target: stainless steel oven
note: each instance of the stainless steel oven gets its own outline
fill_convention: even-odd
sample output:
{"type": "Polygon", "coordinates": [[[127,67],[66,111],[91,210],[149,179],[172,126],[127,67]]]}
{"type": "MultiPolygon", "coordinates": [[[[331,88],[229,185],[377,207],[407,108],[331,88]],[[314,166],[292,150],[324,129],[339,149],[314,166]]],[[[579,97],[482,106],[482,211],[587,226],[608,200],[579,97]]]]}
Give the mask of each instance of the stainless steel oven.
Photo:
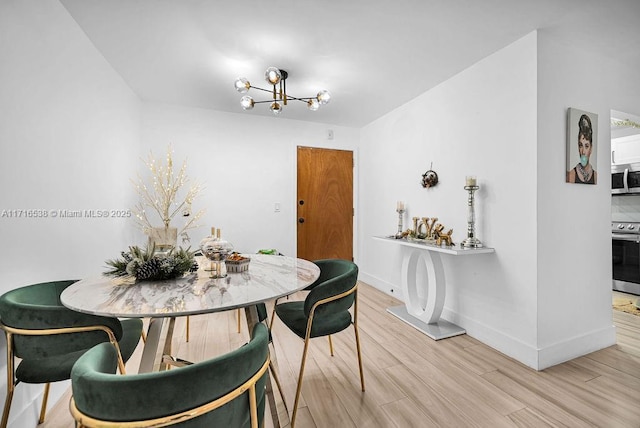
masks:
{"type": "Polygon", "coordinates": [[[612,222],[612,257],[613,279],[613,289],[624,292],[640,295],[640,223],[630,222],[632,223],[612,222]]]}

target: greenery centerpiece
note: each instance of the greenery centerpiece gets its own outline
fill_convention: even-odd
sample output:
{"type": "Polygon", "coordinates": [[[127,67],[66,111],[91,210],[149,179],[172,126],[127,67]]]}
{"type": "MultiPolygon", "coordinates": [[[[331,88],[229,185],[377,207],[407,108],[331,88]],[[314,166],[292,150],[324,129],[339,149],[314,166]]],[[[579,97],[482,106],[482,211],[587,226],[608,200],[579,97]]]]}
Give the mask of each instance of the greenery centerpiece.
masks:
{"type": "Polygon", "coordinates": [[[151,280],[159,280],[174,279],[182,276],[186,273],[197,270],[197,264],[194,257],[195,251],[186,250],[182,248],[169,250],[169,252],[160,254],[156,253],[154,245],[143,249],[137,246],[131,246],[128,251],[121,251],[121,257],[106,261],[107,266],[111,268],[103,274],[108,276],[119,277],[133,277],[136,281],[151,280]]]}

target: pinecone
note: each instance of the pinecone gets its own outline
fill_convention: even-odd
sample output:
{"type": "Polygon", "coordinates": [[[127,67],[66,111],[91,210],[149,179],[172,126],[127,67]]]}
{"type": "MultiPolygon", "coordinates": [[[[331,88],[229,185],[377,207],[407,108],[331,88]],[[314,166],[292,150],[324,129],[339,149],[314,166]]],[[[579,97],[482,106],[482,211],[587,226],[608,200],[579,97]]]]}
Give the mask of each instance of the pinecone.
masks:
{"type": "Polygon", "coordinates": [[[154,257],[142,263],[139,267],[136,273],[136,278],[139,280],[143,280],[150,279],[158,275],[160,272],[161,263],[159,259],[154,257]]]}
{"type": "Polygon", "coordinates": [[[121,251],[121,255],[126,263],[128,263],[132,261],[133,259],[130,253],[129,252],[121,251]]]}

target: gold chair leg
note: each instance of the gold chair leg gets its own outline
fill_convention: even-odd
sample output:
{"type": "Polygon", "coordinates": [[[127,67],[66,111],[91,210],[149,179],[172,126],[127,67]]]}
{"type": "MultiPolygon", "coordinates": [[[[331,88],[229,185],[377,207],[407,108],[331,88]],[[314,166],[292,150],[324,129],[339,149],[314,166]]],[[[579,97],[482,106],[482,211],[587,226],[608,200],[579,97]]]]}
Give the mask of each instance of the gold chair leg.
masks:
{"type": "Polygon", "coordinates": [[[287,405],[283,390],[274,366],[273,365],[272,360],[270,360],[269,367],[270,372],[275,381],[276,384],[280,394],[287,413],[288,415],[289,413],[288,407],[287,405]]]}
{"type": "Polygon", "coordinates": [[[15,387],[14,370],[14,363],[12,341],[12,334],[5,331],[5,334],[7,346],[6,350],[7,360],[7,391],[3,413],[2,418],[0,425],[1,428],[6,428],[8,423],[8,419],[14,391],[15,387]]]}
{"type": "Polygon", "coordinates": [[[295,428],[295,421],[297,413],[302,384],[303,376],[308,348],[310,338],[306,337],[305,342],[301,364],[298,380],[295,399],[293,412],[291,420],[291,428],[295,428]]]}
{"type": "Polygon", "coordinates": [[[356,341],[357,352],[359,367],[359,371],[361,382],[361,390],[365,392],[365,387],[363,371],[363,366],[362,362],[361,349],[357,324],[354,324],[355,337],[356,341]]]}
{"type": "Polygon", "coordinates": [[[328,335],[328,338],[330,350],[330,354],[333,358],[334,354],[333,346],[332,342],[331,335],[328,335]]]}
{"type": "Polygon", "coordinates": [[[361,348],[359,336],[358,323],[358,296],[357,292],[355,293],[354,302],[353,325],[354,327],[357,351],[359,367],[359,371],[361,380],[361,389],[364,393],[365,389],[365,385],[364,380],[362,359],[361,352],[361,348]]]}
{"type": "Polygon", "coordinates": [[[46,383],[45,386],[42,405],[39,420],[39,424],[41,424],[44,422],[46,413],[48,399],[50,387],[50,383],[46,383]]]}
{"type": "Polygon", "coordinates": [[[188,315],[186,318],[186,342],[189,342],[190,334],[190,318],[188,315]]]}
{"type": "Polygon", "coordinates": [[[241,331],[241,309],[238,309],[237,312],[237,332],[240,333],[241,331]]]}
{"type": "Polygon", "coordinates": [[[252,384],[249,390],[250,404],[250,418],[251,428],[258,428],[257,402],[256,389],[255,384],[252,384]]]}
{"type": "Polygon", "coordinates": [[[10,408],[11,406],[14,389],[14,385],[12,381],[8,384],[7,391],[7,395],[5,400],[5,404],[2,419],[0,426],[2,428],[6,428],[7,426],[10,408]]]}

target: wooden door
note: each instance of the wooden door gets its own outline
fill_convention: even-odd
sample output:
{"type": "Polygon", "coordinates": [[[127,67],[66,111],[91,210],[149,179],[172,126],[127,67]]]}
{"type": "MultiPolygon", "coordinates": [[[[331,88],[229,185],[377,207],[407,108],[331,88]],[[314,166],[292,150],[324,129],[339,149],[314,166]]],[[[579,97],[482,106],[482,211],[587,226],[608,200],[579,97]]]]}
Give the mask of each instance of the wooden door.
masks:
{"type": "Polygon", "coordinates": [[[353,151],[312,148],[298,146],[297,158],[297,257],[312,260],[328,258],[337,258],[353,260],[353,151]]]}

